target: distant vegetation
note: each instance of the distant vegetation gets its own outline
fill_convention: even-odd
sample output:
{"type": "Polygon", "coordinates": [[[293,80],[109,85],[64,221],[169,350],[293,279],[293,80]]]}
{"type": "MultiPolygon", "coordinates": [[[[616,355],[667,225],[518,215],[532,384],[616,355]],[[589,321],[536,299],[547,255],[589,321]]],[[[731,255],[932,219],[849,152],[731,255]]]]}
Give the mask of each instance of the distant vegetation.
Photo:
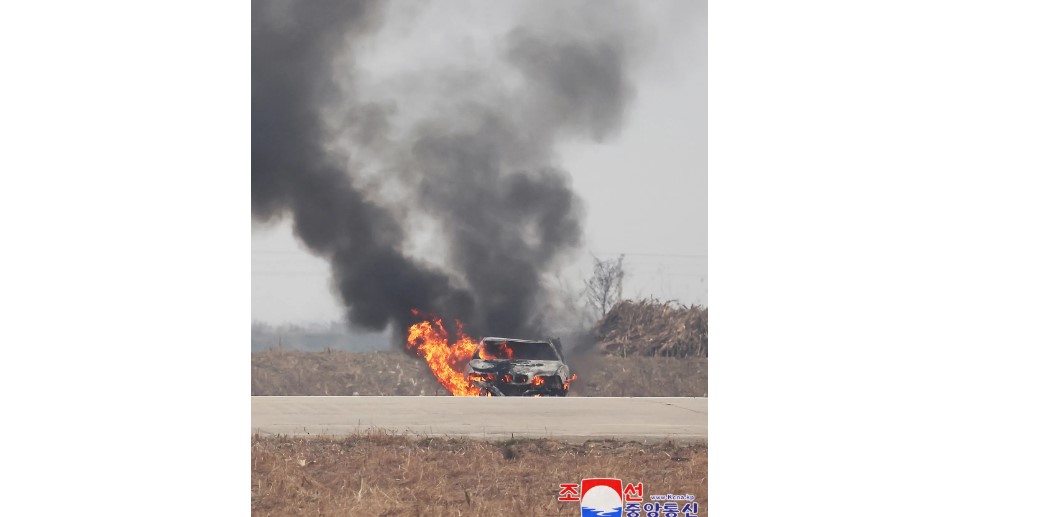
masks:
{"type": "Polygon", "coordinates": [[[595,341],[594,350],[608,354],[624,356],[708,357],[708,309],[695,306],[688,306],[654,300],[621,301],[614,305],[593,328],[592,337],[595,341]]]}
{"type": "Polygon", "coordinates": [[[252,321],[251,348],[253,352],[274,348],[308,351],[323,351],[327,349],[361,352],[392,349],[391,336],[386,333],[350,333],[344,324],[339,322],[273,326],[259,321],[252,321]]]}

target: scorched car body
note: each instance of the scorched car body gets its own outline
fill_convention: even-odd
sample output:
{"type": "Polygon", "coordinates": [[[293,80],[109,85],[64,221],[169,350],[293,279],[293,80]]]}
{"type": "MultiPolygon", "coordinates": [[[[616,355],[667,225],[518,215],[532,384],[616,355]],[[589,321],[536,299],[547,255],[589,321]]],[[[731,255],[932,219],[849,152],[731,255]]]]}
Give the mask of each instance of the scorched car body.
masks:
{"type": "Polygon", "coordinates": [[[481,340],[465,370],[465,376],[486,394],[494,396],[566,396],[570,371],[554,341],[541,341],[514,339],[495,337],[488,337],[481,340]]]}

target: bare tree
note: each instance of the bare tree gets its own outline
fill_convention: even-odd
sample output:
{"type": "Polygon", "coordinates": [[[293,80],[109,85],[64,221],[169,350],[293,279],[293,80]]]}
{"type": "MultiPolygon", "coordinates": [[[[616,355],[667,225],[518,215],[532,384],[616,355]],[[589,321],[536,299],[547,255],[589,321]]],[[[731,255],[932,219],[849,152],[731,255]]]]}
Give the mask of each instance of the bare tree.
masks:
{"type": "Polygon", "coordinates": [[[598,319],[603,318],[611,307],[622,299],[622,282],[625,275],[623,264],[624,255],[620,255],[617,259],[603,261],[594,256],[594,271],[592,277],[585,281],[585,296],[588,303],[598,313],[598,319]]]}

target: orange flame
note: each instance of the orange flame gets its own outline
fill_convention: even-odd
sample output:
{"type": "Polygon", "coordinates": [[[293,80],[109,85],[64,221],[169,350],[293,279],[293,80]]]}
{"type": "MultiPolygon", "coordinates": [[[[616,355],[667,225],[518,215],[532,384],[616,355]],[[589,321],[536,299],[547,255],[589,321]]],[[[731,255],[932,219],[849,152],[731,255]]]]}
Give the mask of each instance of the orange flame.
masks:
{"type": "MultiPolygon", "coordinates": [[[[407,349],[414,351],[425,360],[435,377],[454,396],[478,396],[482,394],[481,390],[467,379],[461,371],[471,358],[476,346],[475,340],[463,334],[461,322],[455,320],[455,338],[453,342],[440,318],[433,316],[409,327],[406,343],[407,349]]],[[[420,312],[414,309],[413,314],[420,317],[420,312]]]]}
{"type": "Polygon", "coordinates": [[[485,360],[506,359],[513,359],[513,350],[508,346],[507,342],[501,342],[496,348],[491,345],[488,345],[480,349],[480,358],[485,360]]]}
{"type": "Polygon", "coordinates": [[[545,382],[545,381],[544,377],[540,376],[536,376],[532,379],[531,384],[537,386],[542,386],[545,382]]]}
{"type": "Polygon", "coordinates": [[[569,390],[571,383],[577,379],[577,374],[572,374],[570,378],[566,380],[564,384],[564,388],[565,392],[569,390]]]}

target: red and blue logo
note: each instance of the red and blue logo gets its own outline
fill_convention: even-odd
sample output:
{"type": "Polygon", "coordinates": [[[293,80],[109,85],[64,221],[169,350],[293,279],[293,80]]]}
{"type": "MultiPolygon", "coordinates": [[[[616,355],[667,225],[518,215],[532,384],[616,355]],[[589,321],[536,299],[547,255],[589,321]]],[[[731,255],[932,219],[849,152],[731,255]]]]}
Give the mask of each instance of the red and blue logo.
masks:
{"type": "Polygon", "coordinates": [[[622,483],[621,479],[605,478],[582,479],[581,488],[581,517],[622,517],[623,509],[623,496],[622,483]]]}

